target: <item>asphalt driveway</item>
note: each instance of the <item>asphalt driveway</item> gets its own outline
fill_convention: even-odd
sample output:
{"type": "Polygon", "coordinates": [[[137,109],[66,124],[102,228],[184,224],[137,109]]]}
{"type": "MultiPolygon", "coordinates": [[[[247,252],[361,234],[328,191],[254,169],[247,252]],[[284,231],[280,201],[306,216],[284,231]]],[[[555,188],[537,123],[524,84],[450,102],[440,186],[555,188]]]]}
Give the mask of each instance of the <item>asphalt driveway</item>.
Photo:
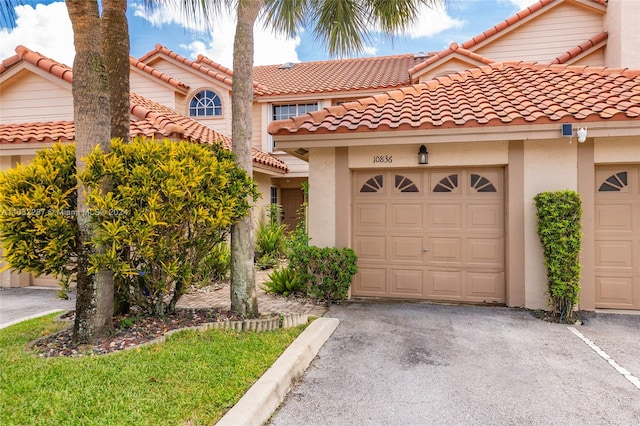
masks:
{"type": "Polygon", "coordinates": [[[4,325],[13,323],[32,316],[55,310],[68,310],[75,308],[75,292],[69,292],[69,299],[65,300],[61,299],[56,296],[56,289],[51,289],[27,287],[25,288],[0,288],[0,327],[4,325]]]}
{"type": "Polygon", "coordinates": [[[565,325],[546,323],[521,310],[505,308],[414,303],[373,304],[369,303],[348,303],[331,307],[325,316],[340,318],[340,325],[271,421],[272,425],[543,425],[640,425],[640,381],[633,383],[640,375],[640,316],[595,315],[573,330],[565,325]]]}

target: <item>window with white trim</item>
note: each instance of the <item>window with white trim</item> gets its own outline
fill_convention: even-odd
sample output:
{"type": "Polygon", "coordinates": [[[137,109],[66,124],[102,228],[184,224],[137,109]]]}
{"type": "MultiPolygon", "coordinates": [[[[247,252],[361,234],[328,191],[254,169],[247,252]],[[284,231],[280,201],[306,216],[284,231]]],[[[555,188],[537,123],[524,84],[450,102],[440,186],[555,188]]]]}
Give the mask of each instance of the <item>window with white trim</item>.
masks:
{"type": "Polygon", "coordinates": [[[189,106],[189,115],[193,117],[222,116],[222,105],[221,98],[214,92],[210,90],[202,90],[195,95],[191,100],[189,106]]]}
{"type": "MultiPolygon", "coordinates": [[[[271,114],[270,119],[273,121],[286,119],[292,117],[301,115],[318,110],[319,106],[318,102],[313,102],[309,103],[302,103],[280,104],[275,104],[271,105],[271,114]]],[[[275,143],[270,135],[269,140],[269,152],[275,151],[275,143]]]]}

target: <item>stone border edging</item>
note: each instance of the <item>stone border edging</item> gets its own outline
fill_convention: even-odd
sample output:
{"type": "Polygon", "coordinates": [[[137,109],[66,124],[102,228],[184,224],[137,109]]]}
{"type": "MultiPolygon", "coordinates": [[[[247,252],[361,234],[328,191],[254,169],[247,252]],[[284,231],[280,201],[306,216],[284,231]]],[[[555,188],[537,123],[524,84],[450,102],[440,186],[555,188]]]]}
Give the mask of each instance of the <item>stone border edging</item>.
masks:
{"type": "Polygon", "coordinates": [[[320,349],[339,325],[339,320],[335,318],[327,318],[321,317],[312,322],[282,354],[276,361],[254,384],[234,406],[217,422],[215,426],[236,426],[240,425],[247,426],[254,425],[259,426],[264,424],[283,401],[289,391],[294,380],[303,374],[320,349]]]}
{"type": "MultiPolygon", "coordinates": [[[[293,314],[282,314],[272,317],[253,319],[246,319],[238,321],[225,321],[205,323],[197,326],[179,328],[167,331],[164,335],[158,337],[152,340],[135,345],[123,347],[118,351],[125,351],[140,348],[146,346],[165,342],[167,337],[175,333],[187,330],[202,331],[209,329],[229,329],[239,331],[250,331],[259,332],[291,328],[308,323],[309,318],[308,314],[295,313],[293,314]]],[[[70,311],[62,311],[58,309],[39,314],[26,318],[2,325],[0,329],[6,327],[13,325],[26,320],[35,318],[56,312],[62,312],[54,318],[55,321],[70,322],[72,321],[61,317],[70,311]]],[[[51,337],[52,335],[39,338],[27,344],[27,349],[30,349],[42,340],[51,337]]],[[[67,331],[72,325],[71,325],[53,334],[53,336],[67,331]]],[[[109,355],[110,353],[102,355],[109,355]]]]}

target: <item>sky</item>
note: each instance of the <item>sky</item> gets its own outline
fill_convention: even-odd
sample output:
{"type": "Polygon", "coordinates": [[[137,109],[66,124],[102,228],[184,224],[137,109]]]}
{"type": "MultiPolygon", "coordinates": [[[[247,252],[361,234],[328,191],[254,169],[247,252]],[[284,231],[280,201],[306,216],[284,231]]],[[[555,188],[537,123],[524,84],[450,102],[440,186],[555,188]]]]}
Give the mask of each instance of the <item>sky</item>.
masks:
{"type": "MultiPolygon", "coordinates": [[[[360,57],[439,51],[447,47],[453,42],[461,44],[537,1],[533,0],[446,0],[447,8],[435,9],[424,9],[415,25],[404,34],[398,34],[391,39],[375,32],[360,57]]],[[[183,18],[179,12],[166,7],[156,9],[152,13],[145,9],[143,0],[129,0],[127,11],[131,43],[131,55],[137,58],[154,49],[158,43],[188,58],[195,59],[199,53],[222,65],[232,69],[232,54],[235,21],[233,15],[217,18],[211,32],[183,18]]],[[[64,64],[72,66],[74,53],[72,27],[63,1],[49,0],[22,0],[21,5],[15,7],[15,22],[0,21],[0,61],[16,54],[15,47],[21,45],[64,64]]],[[[274,33],[256,24],[254,65],[269,65],[290,62],[304,62],[331,59],[325,47],[315,41],[313,35],[301,28],[297,37],[289,38],[274,33]]]]}

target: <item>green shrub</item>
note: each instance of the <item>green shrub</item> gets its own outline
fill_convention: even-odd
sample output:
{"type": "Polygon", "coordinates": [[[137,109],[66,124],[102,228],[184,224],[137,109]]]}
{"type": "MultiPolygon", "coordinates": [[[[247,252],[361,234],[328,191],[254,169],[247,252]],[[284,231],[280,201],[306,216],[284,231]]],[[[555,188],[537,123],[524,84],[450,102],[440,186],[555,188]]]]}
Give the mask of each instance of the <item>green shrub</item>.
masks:
{"type": "Polygon", "coordinates": [[[267,293],[279,294],[285,296],[301,292],[302,288],[302,282],[300,277],[295,270],[289,267],[278,269],[276,269],[268,275],[268,279],[263,283],[264,289],[267,293]]]}
{"type": "Polygon", "coordinates": [[[299,274],[306,292],[308,296],[330,302],[347,299],[353,277],[357,272],[357,257],[353,249],[322,248],[311,246],[299,246],[295,251],[294,255],[289,259],[290,267],[299,274]]]}
{"type": "Polygon", "coordinates": [[[101,266],[112,270],[120,293],[150,314],[163,315],[173,311],[178,300],[190,283],[203,279],[217,267],[212,261],[217,245],[227,240],[232,224],[249,213],[251,206],[249,199],[257,196],[256,185],[246,173],[235,165],[232,154],[221,147],[179,142],[136,139],[129,143],[113,139],[110,152],[106,154],[96,149],[86,160],[86,169],[80,174],[88,190],[88,212],[76,212],[76,191],[75,148],[72,144],[58,145],[38,152],[33,163],[0,173],[0,234],[8,266],[15,270],[40,274],[55,274],[70,282],[76,271],[77,214],[88,214],[97,226],[93,241],[107,248],[104,254],[92,256],[89,273],[101,266]],[[105,177],[110,181],[112,190],[106,193],[99,188],[99,182],[105,177]]]}
{"type": "Polygon", "coordinates": [[[63,288],[68,288],[69,283],[74,281],[76,267],[75,262],[77,255],[77,224],[76,219],[77,183],[75,175],[75,146],[71,144],[55,144],[51,148],[38,151],[30,164],[18,166],[0,173],[0,238],[4,251],[4,259],[11,268],[20,272],[29,272],[35,275],[49,274],[61,277],[63,288]]]}
{"type": "Polygon", "coordinates": [[[574,307],[578,304],[580,287],[580,269],[579,256],[582,236],[581,227],[581,200],[579,194],[570,190],[545,192],[539,194],[534,197],[535,206],[537,210],[537,230],[543,249],[548,285],[549,302],[554,314],[559,316],[560,320],[571,317],[574,307]]]}
{"type": "Polygon", "coordinates": [[[229,277],[231,258],[231,252],[229,244],[226,240],[215,245],[211,251],[203,259],[201,267],[201,271],[202,277],[198,280],[201,285],[207,285],[213,282],[225,282],[229,277]]]}
{"type": "Polygon", "coordinates": [[[91,272],[100,266],[112,270],[116,278],[127,283],[133,303],[151,314],[162,315],[173,312],[177,301],[191,283],[203,277],[209,265],[204,261],[218,244],[227,240],[233,224],[248,214],[251,207],[249,198],[257,196],[256,185],[244,171],[236,166],[230,153],[219,146],[198,145],[194,143],[135,139],[128,143],[113,139],[110,152],[106,154],[97,149],[88,156],[86,169],[80,176],[89,189],[88,200],[97,213],[92,216],[97,226],[95,240],[108,248],[103,255],[93,255],[91,272]],[[99,182],[106,176],[114,189],[106,194],[100,190],[99,182]]]}
{"type": "Polygon", "coordinates": [[[256,233],[255,249],[256,255],[256,265],[262,269],[268,269],[278,264],[280,259],[285,253],[286,230],[287,226],[278,222],[278,218],[281,208],[278,204],[271,204],[269,207],[269,213],[266,221],[261,221],[258,225],[256,233]]]}

